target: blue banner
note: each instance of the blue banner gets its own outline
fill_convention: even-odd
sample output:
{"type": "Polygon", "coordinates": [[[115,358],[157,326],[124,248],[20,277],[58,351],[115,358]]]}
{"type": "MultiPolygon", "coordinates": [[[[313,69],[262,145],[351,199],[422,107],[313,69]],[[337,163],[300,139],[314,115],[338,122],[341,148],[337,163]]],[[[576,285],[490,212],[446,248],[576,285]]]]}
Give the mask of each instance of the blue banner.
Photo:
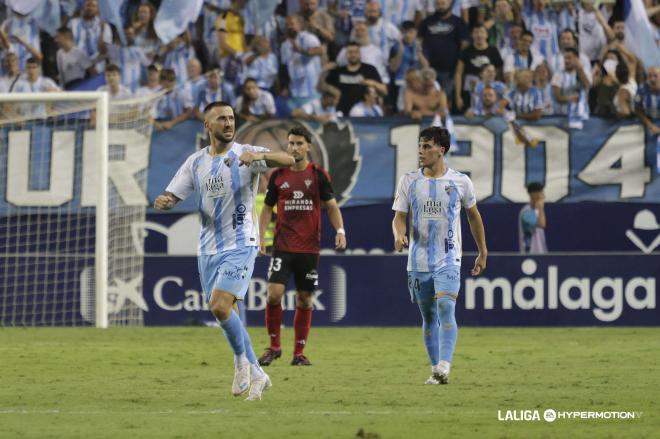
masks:
{"type": "MultiPolygon", "coordinates": [[[[660,202],[660,181],[656,172],[656,141],[638,124],[620,123],[594,118],[586,122],[583,130],[564,129],[565,119],[547,118],[526,127],[529,135],[542,140],[534,149],[517,143],[504,121],[498,118],[487,121],[470,121],[457,117],[454,122],[458,146],[448,158],[450,166],[471,176],[480,202],[527,202],[526,184],[533,181],[545,183],[547,202],[611,201],[660,202]]],[[[391,119],[372,120],[351,119],[336,125],[312,126],[315,136],[312,157],[328,169],[343,204],[349,206],[390,203],[399,175],[417,168],[416,144],[420,126],[409,119],[391,119]]],[[[201,123],[189,121],[171,130],[154,134],[149,177],[149,198],[153,199],[162,191],[185,158],[204,143],[201,123]]],[[[286,149],[286,132],[295,122],[288,120],[270,120],[244,125],[238,132],[236,141],[262,145],[277,149],[286,149]]],[[[179,211],[194,210],[191,202],[178,207],[179,211]]]]}
{"type": "MultiPolygon", "coordinates": [[[[541,140],[537,147],[529,148],[517,143],[503,120],[473,121],[456,118],[455,128],[458,145],[448,157],[450,167],[471,175],[480,203],[527,202],[526,184],[534,180],[545,183],[546,202],[615,201],[645,203],[660,203],[660,179],[656,171],[656,140],[645,132],[641,125],[594,119],[587,121],[583,130],[569,130],[562,127],[565,120],[550,117],[527,127],[528,134],[541,140]]],[[[341,206],[360,206],[391,203],[399,176],[417,168],[417,138],[421,125],[406,119],[389,119],[367,120],[353,119],[322,126],[311,126],[314,138],[311,158],[328,170],[341,206]]],[[[85,123],[72,132],[70,123],[55,120],[40,127],[26,126],[22,132],[8,136],[8,128],[0,129],[0,161],[11,165],[6,175],[0,176],[0,188],[5,187],[8,178],[29,172],[42,164],[53,164],[51,173],[38,176],[45,179],[36,188],[29,179],[17,179],[26,183],[9,185],[11,190],[0,191],[0,214],[7,209],[7,204],[36,207],[92,202],[80,196],[96,173],[85,170],[96,165],[84,148],[93,148],[93,131],[85,131],[85,123]],[[49,194],[62,194],[62,200],[55,203],[49,194]],[[69,162],[83,157],[81,166],[72,166],[69,162]]],[[[111,151],[124,151],[119,156],[115,155],[110,170],[111,188],[118,189],[121,202],[127,205],[148,205],[162,192],[186,157],[206,143],[201,122],[189,120],[167,131],[154,133],[151,142],[141,131],[110,128],[111,151]],[[138,177],[148,172],[147,194],[139,187],[138,177]]],[[[242,126],[237,133],[237,141],[279,149],[286,149],[286,133],[297,121],[272,119],[242,126]]],[[[195,210],[194,202],[188,201],[177,206],[176,212],[189,212],[195,210]]]]}
{"type": "MultiPolygon", "coordinates": [[[[660,276],[660,256],[609,256],[576,255],[539,257],[497,256],[489,258],[487,270],[483,276],[473,277],[468,274],[475,257],[465,256],[456,316],[460,326],[573,326],[616,325],[637,326],[660,325],[660,313],[656,305],[657,280],[660,276]]],[[[315,301],[314,325],[382,326],[417,325],[421,322],[417,306],[410,301],[407,285],[406,261],[404,256],[323,256],[319,270],[320,282],[315,301]]],[[[171,325],[214,322],[205,305],[197,277],[197,265],[195,257],[152,258],[146,258],[143,291],[147,308],[144,313],[145,325],[171,325]]],[[[249,325],[263,326],[268,258],[259,256],[245,301],[249,325]]],[[[295,292],[290,284],[282,304],[285,310],[295,310],[295,292]]],[[[292,312],[285,319],[285,324],[291,324],[292,312]]]]}

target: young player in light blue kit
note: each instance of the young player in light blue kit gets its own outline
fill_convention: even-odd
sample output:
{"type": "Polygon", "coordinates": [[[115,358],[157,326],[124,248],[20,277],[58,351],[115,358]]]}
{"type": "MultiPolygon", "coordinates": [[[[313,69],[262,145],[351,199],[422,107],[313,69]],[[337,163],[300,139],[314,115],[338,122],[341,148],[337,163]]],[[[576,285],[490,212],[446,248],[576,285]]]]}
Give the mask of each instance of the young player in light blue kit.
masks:
{"type": "Polygon", "coordinates": [[[461,232],[460,213],[461,207],[465,208],[471,231],[480,251],[471,274],[478,275],[486,268],[487,251],[483,223],[477,208],[473,185],[469,177],[446,166],[444,158],[450,146],[450,134],[446,129],[435,127],[423,129],[419,135],[418,152],[421,169],[403,175],[399,182],[393,206],[395,213],[393,224],[394,244],[397,252],[408,246],[406,231],[409,213],[410,245],[407,268],[409,292],[412,300],[418,304],[423,320],[423,338],[432,368],[432,374],[425,384],[447,384],[457,335],[457,326],[455,318],[455,306],[460,286],[461,244],[461,232]]]}
{"type": "Polygon", "coordinates": [[[260,400],[263,392],[271,386],[270,379],[259,366],[248,334],[234,308],[235,301],[244,299],[251,278],[259,245],[258,226],[255,222],[254,202],[257,191],[259,174],[267,170],[268,166],[287,167],[294,165],[294,158],[283,152],[271,152],[266,148],[233,142],[235,131],[235,115],[231,106],[224,102],[213,102],[204,108],[204,125],[210,136],[210,145],[190,156],[180,168],[164,192],[155,199],[154,208],[164,210],[171,209],[178,202],[196,192],[198,208],[201,216],[201,229],[198,253],[198,263],[201,283],[210,309],[218,321],[234,353],[235,374],[231,390],[236,397],[249,390],[248,400],[260,400]]]}

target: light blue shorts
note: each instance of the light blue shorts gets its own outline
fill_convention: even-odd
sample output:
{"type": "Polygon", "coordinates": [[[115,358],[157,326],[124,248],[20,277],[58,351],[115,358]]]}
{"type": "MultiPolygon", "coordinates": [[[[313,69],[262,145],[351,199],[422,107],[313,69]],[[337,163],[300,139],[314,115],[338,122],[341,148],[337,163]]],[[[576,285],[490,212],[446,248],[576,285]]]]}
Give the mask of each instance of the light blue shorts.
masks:
{"type": "Polygon", "coordinates": [[[225,291],[233,295],[239,300],[243,300],[247,291],[251,277],[253,273],[255,260],[258,252],[258,248],[254,246],[220,252],[213,255],[204,255],[198,256],[198,267],[201,283],[207,302],[210,301],[212,290],[217,289],[225,291]]]}
{"type": "Polygon", "coordinates": [[[426,272],[408,271],[408,286],[411,299],[412,302],[424,301],[428,301],[433,299],[437,293],[448,293],[454,295],[458,294],[460,287],[460,266],[445,266],[433,272],[426,272]]]}

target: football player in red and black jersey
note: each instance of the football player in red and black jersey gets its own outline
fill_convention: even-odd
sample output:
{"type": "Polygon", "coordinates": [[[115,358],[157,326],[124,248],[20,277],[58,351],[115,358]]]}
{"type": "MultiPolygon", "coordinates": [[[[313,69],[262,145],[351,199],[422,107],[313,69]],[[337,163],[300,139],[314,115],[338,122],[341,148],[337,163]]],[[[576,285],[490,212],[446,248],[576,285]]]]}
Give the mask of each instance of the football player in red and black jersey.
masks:
{"type": "MultiPolygon", "coordinates": [[[[296,163],[289,168],[280,168],[271,175],[263,208],[260,217],[260,237],[264,235],[274,207],[277,203],[277,218],[272,256],[269,271],[266,312],[266,325],[270,340],[270,345],[258,361],[264,367],[281,356],[280,331],[282,320],[282,298],[289,279],[293,273],[297,290],[294,320],[295,346],[291,365],[312,365],[303,354],[311,324],[313,295],[318,285],[318,265],[320,246],[321,207],[326,207],[332,226],[336,229],[335,250],[346,249],[346,237],[341,213],[334,196],[330,179],[326,171],[309,161],[308,155],[311,145],[311,133],[303,126],[295,126],[288,133],[288,153],[294,157],[296,163]]],[[[260,243],[261,254],[266,254],[266,243],[262,239],[260,243]]]]}

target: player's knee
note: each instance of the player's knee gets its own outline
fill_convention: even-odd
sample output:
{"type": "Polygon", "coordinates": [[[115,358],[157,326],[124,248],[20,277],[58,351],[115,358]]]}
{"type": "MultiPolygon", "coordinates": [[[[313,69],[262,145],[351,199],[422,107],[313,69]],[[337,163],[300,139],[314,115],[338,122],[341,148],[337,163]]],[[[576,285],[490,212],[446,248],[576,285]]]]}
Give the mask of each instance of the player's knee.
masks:
{"type": "Polygon", "coordinates": [[[312,308],[313,302],[313,294],[310,292],[298,292],[296,296],[296,307],[303,309],[308,309],[312,308]]]}
{"type": "Polygon", "coordinates": [[[216,318],[221,320],[225,320],[229,318],[231,314],[232,310],[231,305],[229,308],[222,303],[216,303],[210,306],[210,310],[216,318]]]}

